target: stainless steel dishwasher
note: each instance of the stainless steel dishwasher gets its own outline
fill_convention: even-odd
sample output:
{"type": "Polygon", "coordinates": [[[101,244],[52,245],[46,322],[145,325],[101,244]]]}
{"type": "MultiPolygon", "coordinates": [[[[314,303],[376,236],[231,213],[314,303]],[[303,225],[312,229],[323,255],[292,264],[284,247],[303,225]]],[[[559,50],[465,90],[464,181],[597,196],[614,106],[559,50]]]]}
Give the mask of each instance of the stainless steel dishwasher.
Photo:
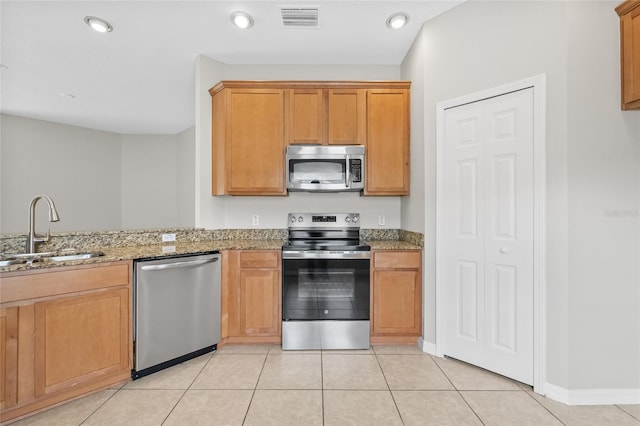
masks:
{"type": "Polygon", "coordinates": [[[135,260],[134,265],[134,340],[135,365],[131,375],[133,380],[215,350],[220,339],[221,297],[220,253],[203,254],[145,260],[135,260]]]}

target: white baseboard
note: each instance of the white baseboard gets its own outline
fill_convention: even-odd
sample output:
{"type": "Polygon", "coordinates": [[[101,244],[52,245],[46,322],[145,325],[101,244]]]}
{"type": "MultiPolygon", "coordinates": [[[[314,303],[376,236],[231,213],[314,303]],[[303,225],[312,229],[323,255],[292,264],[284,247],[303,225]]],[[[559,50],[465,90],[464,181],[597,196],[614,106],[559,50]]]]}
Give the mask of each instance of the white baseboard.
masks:
{"type": "Polygon", "coordinates": [[[544,388],[545,392],[545,396],[556,401],[569,405],[601,405],[624,404],[640,404],[640,389],[579,389],[575,390],[567,389],[552,384],[546,383],[544,388]]]}
{"type": "Polygon", "coordinates": [[[418,340],[418,346],[422,351],[431,355],[436,355],[436,346],[434,343],[426,342],[422,336],[418,340]]]}

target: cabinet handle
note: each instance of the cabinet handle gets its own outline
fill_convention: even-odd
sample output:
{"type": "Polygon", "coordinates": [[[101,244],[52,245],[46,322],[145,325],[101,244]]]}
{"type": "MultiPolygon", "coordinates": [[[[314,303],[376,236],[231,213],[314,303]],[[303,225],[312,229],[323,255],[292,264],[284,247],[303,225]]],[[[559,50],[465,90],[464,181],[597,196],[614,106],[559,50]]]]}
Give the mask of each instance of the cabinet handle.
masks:
{"type": "Polygon", "coordinates": [[[165,263],[166,264],[148,265],[142,266],[141,269],[145,271],[161,270],[168,269],[179,268],[204,265],[203,264],[216,262],[220,258],[216,257],[216,258],[183,262],[165,263]]]}
{"type": "Polygon", "coordinates": [[[345,184],[346,188],[349,188],[350,186],[350,156],[351,155],[347,154],[345,160],[346,164],[345,173],[345,184]]]}

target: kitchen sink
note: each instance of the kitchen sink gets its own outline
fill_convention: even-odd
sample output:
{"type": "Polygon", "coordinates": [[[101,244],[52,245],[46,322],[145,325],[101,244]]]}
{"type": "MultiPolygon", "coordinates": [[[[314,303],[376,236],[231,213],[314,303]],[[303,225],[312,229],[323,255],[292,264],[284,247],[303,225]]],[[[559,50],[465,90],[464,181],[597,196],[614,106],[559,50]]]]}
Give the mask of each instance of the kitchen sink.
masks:
{"type": "Polygon", "coordinates": [[[5,267],[13,265],[26,264],[30,264],[36,262],[60,262],[81,260],[104,256],[104,253],[99,251],[83,252],[63,250],[59,252],[22,253],[6,254],[0,256],[0,267],[5,267]]]}
{"type": "Polygon", "coordinates": [[[99,252],[90,252],[70,254],[52,256],[48,258],[48,260],[56,262],[79,260],[88,259],[97,257],[104,256],[104,253],[97,251],[99,252]]]}
{"type": "Polygon", "coordinates": [[[19,259],[29,261],[27,260],[38,259],[53,256],[57,253],[55,252],[39,252],[37,253],[19,253],[7,255],[6,256],[11,258],[14,259],[19,259]]]}
{"type": "Polygon", "coordinates": [[[2,259],[4,260],[0,260],[0,267],[4,267],[13,265],[18,264],[26,263],[27,261],[23,259],[2,259]]]}

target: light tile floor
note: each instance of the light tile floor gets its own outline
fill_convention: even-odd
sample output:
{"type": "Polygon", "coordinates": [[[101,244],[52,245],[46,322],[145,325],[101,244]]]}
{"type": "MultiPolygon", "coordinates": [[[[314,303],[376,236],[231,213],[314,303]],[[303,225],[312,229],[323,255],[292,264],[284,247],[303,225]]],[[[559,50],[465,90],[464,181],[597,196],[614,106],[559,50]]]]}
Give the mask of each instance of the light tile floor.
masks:
{"type": "Polygon", "coordinates": [[[183,426],[206,425],[297,425],[385,425],[495,425],[640,426],[640,405],[602,406],[566,406],[533,393],[530,387],[455,360],[431,357],[412,345],[374,345],[366,351],[283,351],[277,345],[227,345],[217,351],[132,382],[96,393],[15,422],[13,426],[33,425],[62,426],[91,425],[160,425],[183,426]]]}

